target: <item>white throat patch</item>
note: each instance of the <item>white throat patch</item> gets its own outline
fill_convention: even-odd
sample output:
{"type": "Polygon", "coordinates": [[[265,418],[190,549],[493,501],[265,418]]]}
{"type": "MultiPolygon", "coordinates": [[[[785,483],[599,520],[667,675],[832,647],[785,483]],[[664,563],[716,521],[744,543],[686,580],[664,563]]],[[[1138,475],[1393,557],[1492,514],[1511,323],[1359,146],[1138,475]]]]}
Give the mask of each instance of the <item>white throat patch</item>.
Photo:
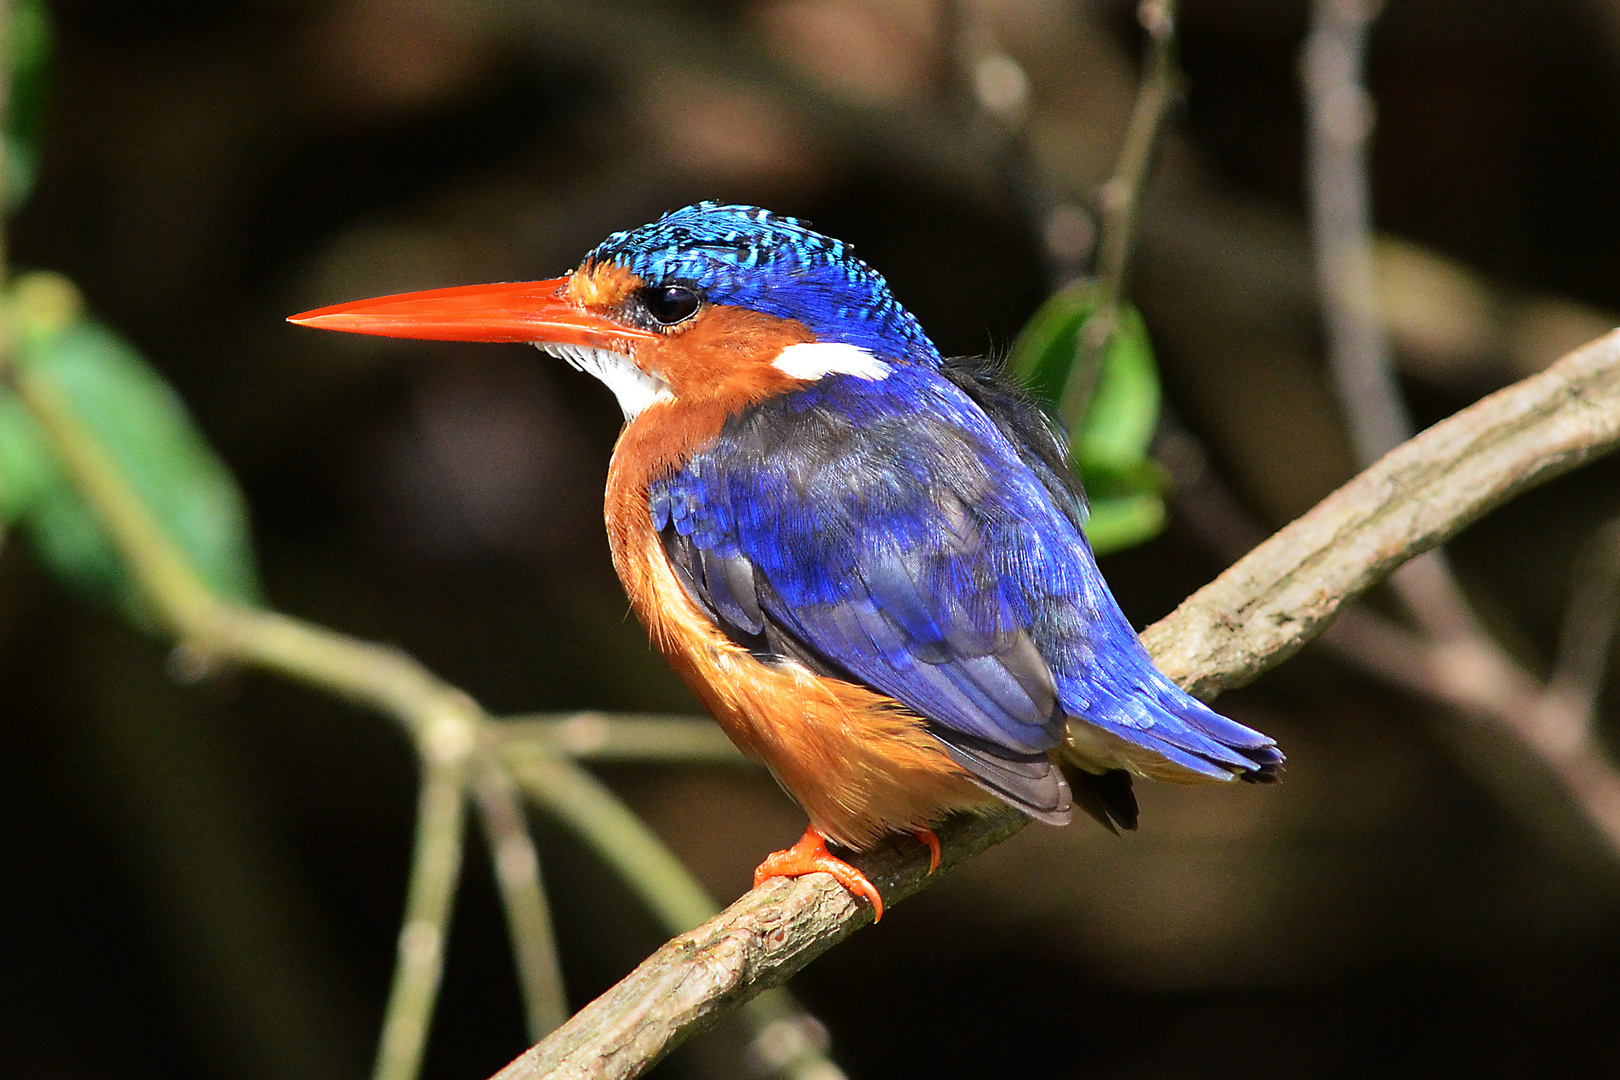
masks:
{"type": "Polygon", "coordinates": [[[846,374],[868,381],[879,381],[889,376],[891,367],[867,350],[847,343],[815,342],[794,344],[784,347],[772,365],[791,377],[813,381],[831,374],[846,374]]]}
{"type": "Polygon", "coordinates": [[[674,401],[674,395],[667,383],[642,371],[626,355],[610,350],[548,342],[535,342],[536,348],[564,360],[577,370],[591,374],[603,383],[615,394],[626,420],[632,420],[656,401],[674,401]]]}

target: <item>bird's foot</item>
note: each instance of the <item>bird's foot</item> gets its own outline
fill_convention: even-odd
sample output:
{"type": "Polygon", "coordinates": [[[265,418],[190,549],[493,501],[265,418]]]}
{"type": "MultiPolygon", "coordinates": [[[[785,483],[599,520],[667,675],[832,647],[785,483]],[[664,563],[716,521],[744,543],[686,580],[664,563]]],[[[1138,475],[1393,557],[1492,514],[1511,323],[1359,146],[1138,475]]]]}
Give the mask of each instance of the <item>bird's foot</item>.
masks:
{"type": "Polygon", "coordinates": [[[824,835],[811,824],[796,844],[788,849],[776,852],[767,857],[755,871],[754,882],[756,888],[772,877],[795,877],[818,872],[828,873],[853,894],[866,898],[874,907],[874,923],[880,921],[883,913],[883,901],[877,890],[860,870],[829,853],[824,835]]]}
{"type": "Polygon", "coordinates": [[[941,861],[942,853],[941,842],[937,836],[932,830],[920,829],[913,832],[914,837],[921,843],[927,847],[930,853],[930,865],[928,873],[931,874],[938,870],[941,861]]]}

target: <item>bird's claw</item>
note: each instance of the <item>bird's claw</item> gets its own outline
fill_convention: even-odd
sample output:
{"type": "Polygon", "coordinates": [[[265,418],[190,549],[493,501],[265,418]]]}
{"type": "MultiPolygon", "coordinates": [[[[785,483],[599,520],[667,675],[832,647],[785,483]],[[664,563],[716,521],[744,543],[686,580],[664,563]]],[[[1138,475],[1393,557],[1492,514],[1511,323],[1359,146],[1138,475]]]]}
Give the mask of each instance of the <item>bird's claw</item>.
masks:
{"type": "Polygon", "coordinates": [[[930,853],[930,864],[928,873],[931,874],[938,870],[941,862],[942,853],[941,842],[933,830],[919,829],[912,834],[922,844],[927,847],[930,853]]]}
{"type": "Polygon", "coordinates": [[[756,888],[772,877],[795,877],[818,872],[828,873],[849,891],[868,900],[874,908],[874,924],[882,919],[884,905],[878,890],[859,869],[831,854],[827,849],[825,837],[812,824],[791,848],[770,854],[756,869],[753,882],[756,888]]]}

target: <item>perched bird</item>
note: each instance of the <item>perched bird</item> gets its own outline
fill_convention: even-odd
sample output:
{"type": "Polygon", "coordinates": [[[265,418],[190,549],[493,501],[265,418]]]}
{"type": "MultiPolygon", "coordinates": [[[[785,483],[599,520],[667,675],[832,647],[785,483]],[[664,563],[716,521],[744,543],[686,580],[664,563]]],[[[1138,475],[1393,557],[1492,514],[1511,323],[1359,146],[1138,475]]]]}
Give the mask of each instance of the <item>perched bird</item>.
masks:
{"type": "Polygon", "coordinates": [[[1108,827],[1136,827],[1133,775],[1177,782],[1271,780],[1284,757],[1270,738],[1214,713],[1159,673],[1101,578],[1083,531],[1087,508],[1058,431],[1043,412],[985,363],[946,361],[887,285],[848,245],[760,208],[703,202],[606,239],[568,276],[546,281],[448,288],[341,304],[292,317],[302,325],[397,337],[531,343],[602,380],[615,394],[626,418],[608,473],[605,516],[615,569],[654,642],[744,753],[763,762],[810,817],[803,839],[761,864],[755,881],[826,870],[882,913],[882,897],[859,870],[828,852],[826,841],[860,852],[891,832],[910,832],[940,855],[932,829],[950,814],[1009,804],[1043,823],[1067,824],[1076,804],[1108,827]]]}

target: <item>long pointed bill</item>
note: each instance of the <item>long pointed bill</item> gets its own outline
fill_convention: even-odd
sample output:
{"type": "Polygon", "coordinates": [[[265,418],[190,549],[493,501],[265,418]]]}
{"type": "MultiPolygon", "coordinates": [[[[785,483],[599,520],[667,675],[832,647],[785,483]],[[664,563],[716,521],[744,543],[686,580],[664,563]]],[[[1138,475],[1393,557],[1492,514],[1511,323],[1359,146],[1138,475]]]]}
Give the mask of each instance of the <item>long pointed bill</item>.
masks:
{"type": "Polygon", "coordinates": [[[433,340],[494,342],[550,342],[629,352],[636,343],[658,337],[653,332],[627,326],[577,308],[565,296],[568,277],[540,281],[466,286],[392,295],[321,308],[290,317],[288,321],[301,325],[370,335],[433,340]]]}

